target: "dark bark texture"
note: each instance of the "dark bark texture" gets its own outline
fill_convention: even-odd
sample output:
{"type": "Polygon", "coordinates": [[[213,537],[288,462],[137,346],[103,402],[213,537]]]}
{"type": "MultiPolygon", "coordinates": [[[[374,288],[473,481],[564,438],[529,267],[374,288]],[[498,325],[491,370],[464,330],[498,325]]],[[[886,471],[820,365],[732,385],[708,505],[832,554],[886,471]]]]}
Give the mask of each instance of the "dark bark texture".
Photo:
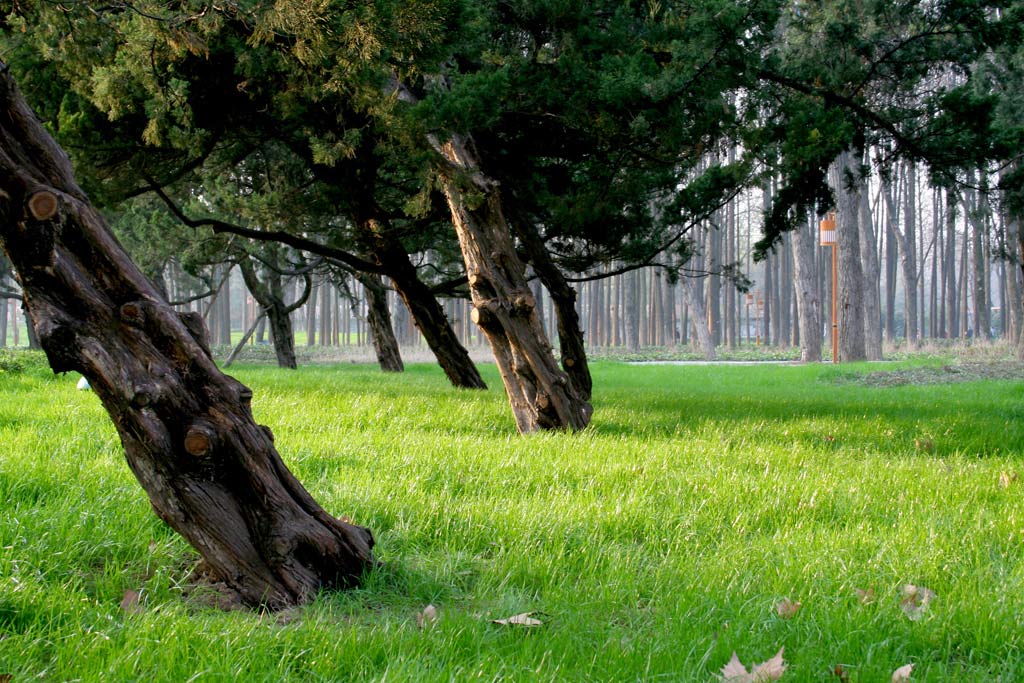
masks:
{"type": "Polygon", "coordinates": [[[458,339],[442,307],[428,286],[420,279],[407,251],[398,240],[392,237],[387,225],[376,219],[359,220],[361,231],[360,238],[364,243],[370,257],[379,267],[382,273],[390,277],[399,295],[405,303],[415,323],[452,385],[459,388],[486,389],[486,385],[465,348],[458,339]]]}
{"type": "Polygon", "coordinates": [[[367,300],[367,322],[370,332],[371,340],[382,372],[404,372],[404,364],[400,354],[399,346],[395,336],[390,312],[387,301],[387,290],[380,275],[356,272],[355,277],[364,288],[367,300]]]}
{"type": "Polygon", "coordinates": [[[515,221],[516,233],[528,256],[537,275],[551,296],[556,317],[562,367],[576,391],[583,400],[589,401],[592,394],[592,379],[589,369],[584,336],[576,306],[577,293],[567,280],[552,258],[536,228],[524,221],[515,221]]]}
{"type": "Polygon", "coordinates": [[[519,431],[524,433],[544,429],[584,429],[590,421],[592,408],[557,363],[537,312],[537,303],[525,278],[525,270],[514,249],[511,232],[502,210],[500,193],[495,182],[483,174],[465,139],[458,134],[438,149],[448,163],[439,169],[466,267],[474,309],[471,317],[488,338],[508,396],[519,431]],[[463,183],[473,189],[466,193],[463,183]]]}
{"type": "Polygon", "coordinates": [[[289,305],[285,300],[284,285],[282,275],[269,267],[265,267],[266,275],[265,281],[261,280],[251,257],[247,255],[242,258],[239,264],[247,288],[266,313],[277,360],[279,367],[290,369],[297,369],[297,363],[291,314],[305,304],[311,293],[311,279],[306,274],[304,292],[297,301],[289,305]]]}
{"type": "Polygon", "coordinates": [[[0,236],[22,286],[28,309],[51,365],[56,372],[77,371],[86,376],[117,428],[131,469],[147,493],[155,512],[201,553],[210,577],[233,589],[245,603],[279,608],[307,600],[322,588],[354,583],[372,563],[370,531],[338,520],[326,513],[286,468],[275,449],[270,430],[255,423],[250,410],[251,391],[219,370],[183,321],[127,256],[74,180],[68,158],[37,121],[2,64],[0,67],[0,236]]]}

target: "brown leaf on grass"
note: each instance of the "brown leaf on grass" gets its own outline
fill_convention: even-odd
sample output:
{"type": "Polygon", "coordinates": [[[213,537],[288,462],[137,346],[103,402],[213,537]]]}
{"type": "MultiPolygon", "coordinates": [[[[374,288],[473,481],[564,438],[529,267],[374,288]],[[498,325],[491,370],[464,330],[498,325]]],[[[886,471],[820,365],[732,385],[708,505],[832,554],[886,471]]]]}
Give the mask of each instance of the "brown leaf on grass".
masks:
{"type": "Polygon", "coordinates": [[[891,683],[907,683],[910,681],[912,672],[915,664],[907,664],[900,667],[893,672],[891,679],[891,683]]]}
{"type": "Polygon", "coordinates": [[[934,452],[934,442],[930,439],[915,439],[915,446],[916,450],[927,453],[931,453],[934,452]]]}
{"type": "Polygon", "coordinates": [[[430,626],[437,621],[438,617],[437,609],[433,604],[428,604],[423,611],[417,614],[417,623],[419,628],[423,629],[430,626]]]}
{"type": "Polygon", "coordinates": [[[837,664],[833,669],[832,673],[836,676],[841,683],[849,683],[849,674],[845,668],[841,664],[837,664]]]}
{"type": "Polygon", "coordinates": [[[528,628],[535,628],[543,625],[543,622],[532,617],[535,612],[529,612],[516,615],[503,619],[492,620],[492,623],[500,625],[525,627],[528,628]]]}
{"type": "Polygon", "coordinates": [[[909,619],[916,621],[921,619],[928,606],[936,596],[934,592],[928,588],[916,586],[912,584],[905,584],[900,591],[901,596],[900,607],[909,619]]]}
{"type": "Polygon", "coordinates": [[[1002,470],[999,480],[999,484],[1001,488],[1008,488],[1017,481],[1019,476],[1017,472],[1008,473],[1002,470]]]}
{"type": "Polygon", "coordinates": [[[787,597],[783,599],[774,606],[778,615],[778,616],[784,619],[790,619],[795,616],[802,606],[800,602],[794,601],[787,597]]]}
{"type": "Polygon", "coordinates": [[[157,552],[158,547],[158,543],[154,540],[150,540],[148,546],[148,552],[153,553],[157,552]]]}
{"type": "Polygon", "coordinates": [[[874,603],[875,599],[875,593],[872,587],[865,589],[855,588],[855,591],[858,597],[860,604],[865,605],[874,603]]]}
{"type": "Polygon", "coordinates": [[[125,590],[123,598],[120,604],[120,609],[125,612],[131,614],[136,614],[143,611],[140,602],[140,593],[134,590],[125,590]]]}
{"type": "Polygon", "coordinates": [[[11,683],[13,679],[13,675],[9,673],[2,673],[0,676],[0,683],[11,683]]]}
{"type": "Polygon", "coordinates": [[[783,652],[784,648],[780,648],[779,652],[772,658],[760,664],[753,665],[749,672],[741,662],[734,651],[730,660],[721,671],[720,678],[723,683],[767,683],[778,680],[782,675],[786,668],[783,658],[783,652]]]}

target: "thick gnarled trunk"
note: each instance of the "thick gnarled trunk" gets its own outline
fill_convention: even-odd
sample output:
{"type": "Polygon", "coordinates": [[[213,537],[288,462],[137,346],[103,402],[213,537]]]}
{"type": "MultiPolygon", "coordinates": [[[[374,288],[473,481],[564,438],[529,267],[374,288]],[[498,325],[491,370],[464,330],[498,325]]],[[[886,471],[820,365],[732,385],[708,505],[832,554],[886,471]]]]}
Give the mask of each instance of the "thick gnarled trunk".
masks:
{"type": "Polygon", "coordinates": [[[583,400],[589,401],[592,394],[592,381],[586,352],[585,341],[576,306],[577,292],[569,283],[550,255],[535,227],[522,221],[515,221],[516,233],[527,253],[535,271],[551,297],[555,310],[562,367],[576,391],[583,400]]]}
{"type": "Polygon", "coordinates": [[[274,447],[270,430],[255,423],[249,407],[252,392],[235,380],[222,374],[188,327],[126,255],[73,179],[68,159],[40,125],[5,70],[0,75],[0,238],[17,274],[44,350],[55,372],[78,371],[87,377],[118,430],[129,464],[157,514],[201,553],[210,576],[232,589],[248,604],[282,607],[311,598],[319,589],[355,582],[372,562],[370,531],[339,521],[325,512],[286,468],[274,447]]]}
{"type": "Polygon", "coordinates": [[[524,268],[515,251],[509,227],[502,210],[500,194],[494,181],[484,176],[465,139],[457,135],[438,148],[450,165],[440,168],[443,186],[463,254],[474,307],[471,317],[488,338],[508,396],[519,431],[524,433],[544,429],[584,429],[589,423],[593,408],[558,366],[536,310],[537,304],[524,275],[524,268]],[[472,195],[463,190],[463,182],[472,183],[472,195]]]}

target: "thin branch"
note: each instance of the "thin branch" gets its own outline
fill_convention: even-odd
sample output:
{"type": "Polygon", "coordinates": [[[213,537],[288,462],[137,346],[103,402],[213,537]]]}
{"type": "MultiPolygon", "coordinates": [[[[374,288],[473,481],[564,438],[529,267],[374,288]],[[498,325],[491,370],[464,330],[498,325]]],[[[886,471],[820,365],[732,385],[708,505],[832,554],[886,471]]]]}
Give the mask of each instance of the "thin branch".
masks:
{"type": "Polygon", "coordinates": [[[190,219],[165,192],[156,181],[144,173],[144,177],[149,184],[151,190],[163,201],[170,211],[181,223],[191,228],[208,227],[216,234],[227,233],[259,241],[281,243],[303,251],[341,261],[361,271],[378,273],[382,272],[379,266],[343,250],[325,245],[284,231],[264,230],[257,230],[233,224],[215,218],[197,219],[190,219]]]}

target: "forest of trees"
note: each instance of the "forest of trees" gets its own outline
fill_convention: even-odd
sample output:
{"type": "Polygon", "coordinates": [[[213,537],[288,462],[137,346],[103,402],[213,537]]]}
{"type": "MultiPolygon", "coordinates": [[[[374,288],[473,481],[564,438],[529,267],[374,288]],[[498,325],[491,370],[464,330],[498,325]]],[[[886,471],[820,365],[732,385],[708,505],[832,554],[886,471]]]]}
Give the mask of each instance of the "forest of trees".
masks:
{"type": "MultiPolygon", "coordinates": [[[[891,347],[942,339],[1019,340],[1021,320],[1021,269],[1016,226],[999,207],[969,188],[950,205],[945,188],[929,186],[914,165],[903,165],[894,185],[877,183],[869,189],[861,225],[870,226],[876,261],[861,260],[877,274],[865,279],[879,322],[873,329],[866,320],[864,333],[891,347]],[[904,252],[913,268],[914,300],[908,305],[904,252]],[[908,311],[914,311],[915,323],[908,324],[908,311]]],[[[695,257],[682,269],[661,258],[657,264],[617,274],[624,264],[611,262],[589,273],[571,273],[578,292],[577,308],[589,350],[635,351],[647,347],[700,346],[694,326],[702,320],[716,348],[736,349],[748,344],[799,349],[801,312],[797,306],[795,268],[797,243],[792,233],[784,234],[776,250],[757,263],[752,257],[762,228],[764,191],[760,188],[737,195],[720,213],[720,217],[693,230],[695,257]],[[692,289],[700,303],[691,309],[688,289],[692,289]]],[[[258,300],[249,291],[240,270],[231,263],[208,265],[191,275],[172,257],[162,268],[163,285],[178,307],[203,313],[215,345],[229,346],[248,331],[248,345],[271,343],[258,300]]],[[[313,271],[311,291],[305,302],[291,314],[293,331],[307,347],[371,347],[373,335],[368,324],[370,300],[364,284],[352,274],[323,268],[313,271]]],[[[831,249],[819,245],[809,251],[816,310],[811,313],[827,359],[830,355],[831,249]]],[[[486,341],[470,319],[471,305],[466,295],[439,298],[457,337],[465,347],[486,347],[486,341]]],[[[409,310],[389,286],[385,294],[397,344],[409,350],[426,349],[409,310]]],[[[557,340],[553,301],[530,272],[546,333],[557,340]]],[[[0,325],[0,338],[20,343],[9,325],[21,309],[0,303],[6,319],[0,325]]],[[[305,281],[297,275],[285,279],[286,299],[292,303],[302,297],[305,281]]],[[[811,217],[797,229],[818,245],[818,219],[811,217]]],[[[419,255],[427,264],[435,256],[428,250],[419,255]]],[[[13,282],[6,290],[16,297],[13,282]]]]}
{"type": "Polygon", "coordinates": [[[821,360],[831,282],[831,255],[819,246],[818,221],[836,213],[839,361],[880,358],[885,340],[914,347],[926,339],[1006,337],[1023,349],[1020,216],[1024,215],[1024,10],[1019,3],[960,0],[740,0],[588,2],[577,0],[354,2],[142,0],[138,2],[6,3],[0,23],[3,57],[0,115],[0,204],[7,268],[4,324],[17,323],[21,300],[53,369],[85,374],[117,425],[131,465],[160,515],[200,550],[215,575],[252,602],[293,603],[322,586],[351,581],[372,558],[370,532],[330,518],[292,477],[249,409],[250,392],[214,365],[209,344],[270,340],[280,366],[296,367],[296,327],[308,343],[372,342],[383,370],[401,371],[400,343],[423,343],[454,386],[485,387],[466,347],[487,341],[519,431],[586,428],[592,415],[588,348],[693,345],[711,359],[719,348],[751,343],[799,347],[802,360],[821,360]]]}

